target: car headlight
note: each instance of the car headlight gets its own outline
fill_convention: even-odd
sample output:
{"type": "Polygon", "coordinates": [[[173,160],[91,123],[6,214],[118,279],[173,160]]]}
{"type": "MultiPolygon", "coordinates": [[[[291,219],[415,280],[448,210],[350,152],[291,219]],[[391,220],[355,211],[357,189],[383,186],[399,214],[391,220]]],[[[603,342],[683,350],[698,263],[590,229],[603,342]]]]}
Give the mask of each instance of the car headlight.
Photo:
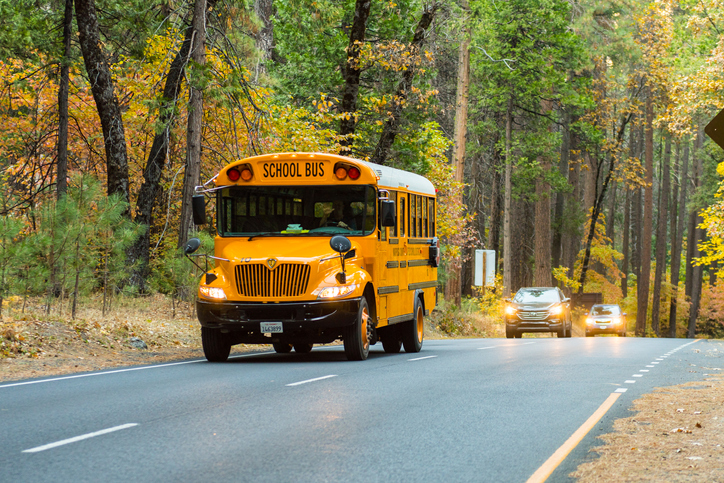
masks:
{"type": "Polygon", "coordinates": [[[337,286],[326,287],[318,291],[318,298],[336,298],[346,296],[354,292],[358,285],[354,284],[353,285],[337,286]]]}
{"type": "Polygon", "coordinates": [[[560,305],[559,305],[552,307],[549,311],[550,315],[556,316],[557,315],[561,315],[563,311],[563,307],[560,305]]]}
{"type": "Polygon", "coordinates": [[[591,318],[587,318],[586,321],[587,325],[592,325],[594,324],[594,320],[591,318]]]}
{"type": "Polygon", "coordinates": [[[223,289],[218,287],[200,286],[199,293],[203,296],[210,299],[221,300],[225,300],[227,298],[223,289]]]}
{"type": "Polygon", "coordinates": [[[617,317],[612,318],[613,325],[619,325],[621,323],[621,319],[617,317]]]}
{"type": "Polygon", "coordinates": [[[515,315],[517,311],[516,311],[515,307],[508,305],[510,306],[506,306],[505,311],[506,314],[509,315],[515,315]]]}

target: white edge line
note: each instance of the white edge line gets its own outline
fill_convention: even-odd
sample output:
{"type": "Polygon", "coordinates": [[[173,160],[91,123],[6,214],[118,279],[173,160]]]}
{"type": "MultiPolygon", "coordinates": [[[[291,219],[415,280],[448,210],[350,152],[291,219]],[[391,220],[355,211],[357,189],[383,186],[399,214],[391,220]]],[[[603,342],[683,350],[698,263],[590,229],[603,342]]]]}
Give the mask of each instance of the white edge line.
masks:
{"type": "Polygon", "coordinates": [[[498,346],[492,346],[488,347],[481,347],[477,349],[480,350],[493,349],[497,347],[498,346]]]}
{"type": "Polygon", "coordinates": [[[632,384],[637,382],[634,380],[626,380],[625,383],[627,383],[632,384]]]}
{"type": "MultiPolygon", "coordinates": [[[[45,379],[0,385],[0,389],[5,388],[36,384],[82,378],[99,376],[129,372],[151,369],[168,367],[202,362],[206,362],[206,359],[198,359],[196,360],[186,361],[171,363],[121,369],[99,372],[88,373],[45,379]]],[[[230,356],[229,359],[234,359],[238,358],[255,356],[269,354],[273,354],[276,352],[265,352],[261,353],[255,353],[230,356]]]]}
{"type": "Polygon", "coordinates": [[[337,375],[326,375],[328,376],[324,376],[307,380],[297,382],[285,385],[288,387],[291,387],[300,385],[308,383],[326,379],[337,377],[337,375]]]}
{"type": "Polygon", "coordinates": [[[408,359],[408,361],[416,361],[433,358],[439,357],[436,355],[432,355],[430,356],[420,357],[418,358],[408,359]]]}
{"type": "Polygon", "coordinates": [[[130,428],[138,425],[138,423],[129,423],[126,424],[86,434],[74,437],[37,447],[21,451],[24,453],[35,453],[61,446],[106,434],[117,431],[130,428]]]}

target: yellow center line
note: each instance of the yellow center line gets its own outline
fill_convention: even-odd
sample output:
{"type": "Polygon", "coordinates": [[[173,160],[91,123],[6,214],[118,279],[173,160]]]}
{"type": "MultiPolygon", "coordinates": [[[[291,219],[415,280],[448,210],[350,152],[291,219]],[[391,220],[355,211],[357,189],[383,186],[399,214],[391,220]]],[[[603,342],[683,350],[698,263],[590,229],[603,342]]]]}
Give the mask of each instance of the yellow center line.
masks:
{"type": "Polygon", "coordinates": [[[527,480],[527,483],[543,483],[550,475],[565,459],[568,455],[581,441],[611,407],[622,393],[612,393],[604,402],[572,436],[527,480]]]}

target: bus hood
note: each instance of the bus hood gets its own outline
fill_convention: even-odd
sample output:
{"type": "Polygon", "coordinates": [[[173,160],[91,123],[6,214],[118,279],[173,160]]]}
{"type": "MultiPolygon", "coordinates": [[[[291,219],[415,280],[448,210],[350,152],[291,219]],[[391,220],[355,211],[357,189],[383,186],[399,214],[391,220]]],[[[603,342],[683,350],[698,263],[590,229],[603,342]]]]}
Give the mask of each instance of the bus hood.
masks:
{"type": "MultiPolygon", "coordinates": [[[[281,261],[303,263],[307,263],[338,255],[329,245],[329,238],[270,237],[260,237],[248,242],[246,238],[229,242],[225,239],[219,244],[223,247],[214,254],[233,263],[265,262],[271,258],[281,261]]],[[[356,247],[356,243],[352,243],[352,250],[356,247]]]]}

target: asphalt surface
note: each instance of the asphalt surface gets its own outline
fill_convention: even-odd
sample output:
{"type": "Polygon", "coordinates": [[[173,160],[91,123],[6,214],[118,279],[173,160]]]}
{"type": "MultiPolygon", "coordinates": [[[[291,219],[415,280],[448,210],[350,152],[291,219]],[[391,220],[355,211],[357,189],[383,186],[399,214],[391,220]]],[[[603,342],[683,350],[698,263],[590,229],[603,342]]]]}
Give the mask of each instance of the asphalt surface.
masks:
{"type": "Polygon", "coordinates": [[[567,475],[583,462],[596,456],[588,450],[601,443],[595,437],[611,430],[614,419],[630,416],[630,402],[657,387],[704,379],[707,373],[723,366],[721,344],[702,340],[599,337],[560,339],[554,338],[426,340],[420,353],[384,354],[380,344],[374,346],[367,361],[347,362],[341,346],[316,347],[309,355],[254,353],[222,363],[194,361],[0,384],[0,481],[106,481],[403,482],[473,481],[478,482],[524,482],[616,391],[622,392],[619,399],[546,481],[569,481],[567,475]]]}

